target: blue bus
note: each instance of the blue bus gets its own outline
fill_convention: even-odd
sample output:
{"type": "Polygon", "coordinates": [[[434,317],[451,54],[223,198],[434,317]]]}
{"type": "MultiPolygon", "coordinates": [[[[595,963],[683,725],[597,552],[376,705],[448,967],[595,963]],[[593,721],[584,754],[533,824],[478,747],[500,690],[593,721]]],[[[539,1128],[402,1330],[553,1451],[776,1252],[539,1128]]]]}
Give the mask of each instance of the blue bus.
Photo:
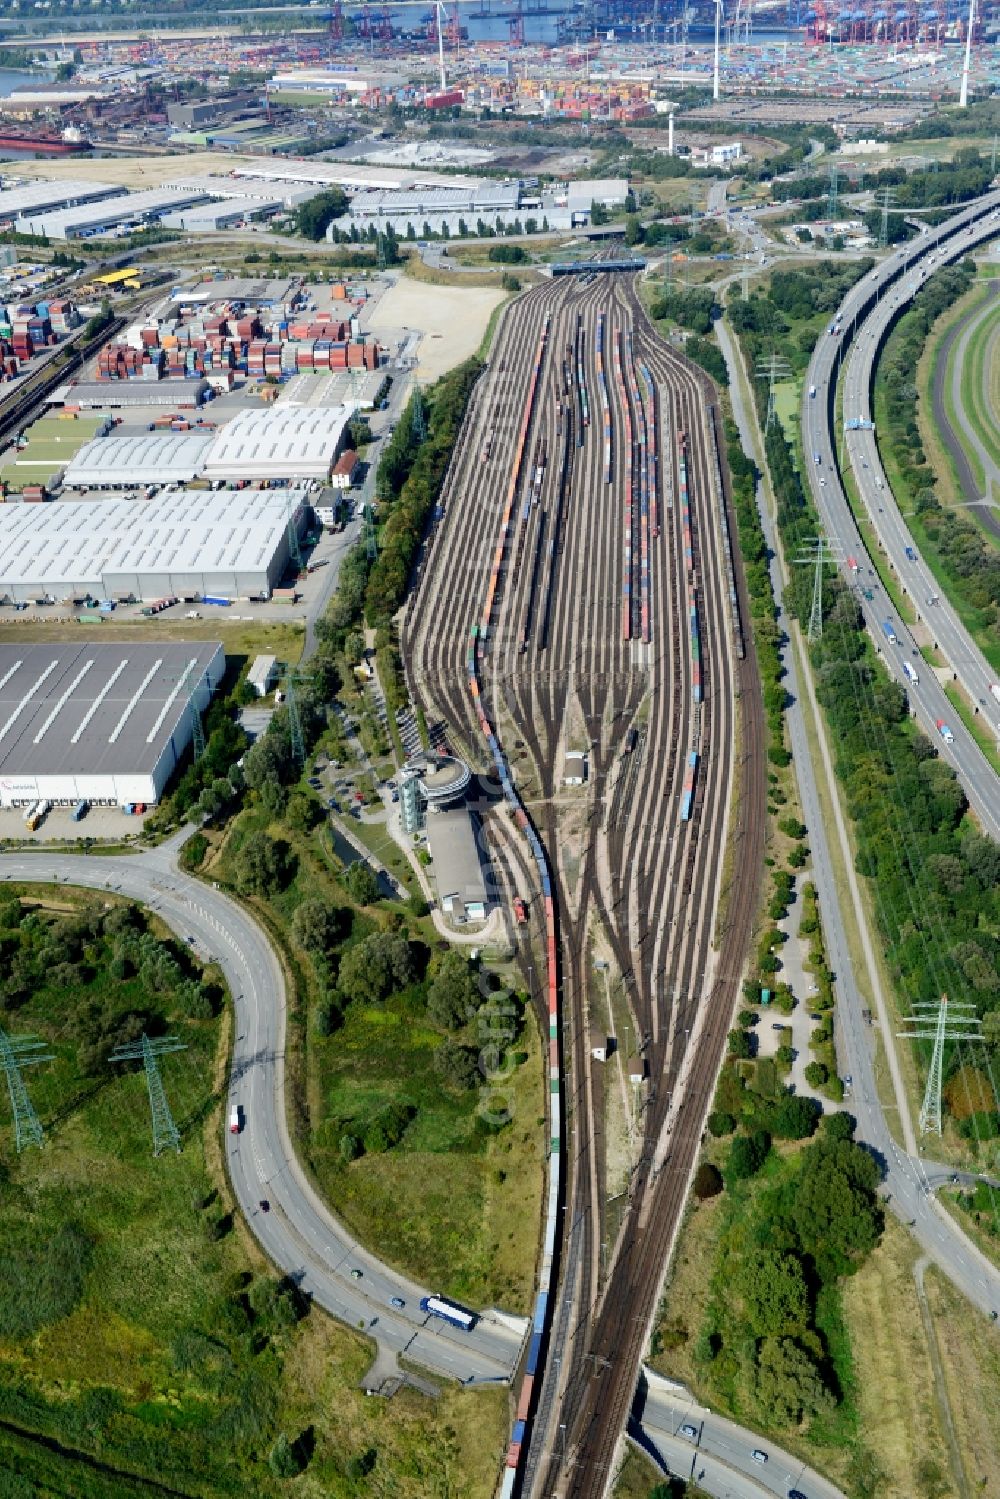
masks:
{"type": "Polygon", "coordinates": [[[464,1331],[471,1331],[477,1320],[476,1316],[457,1303],[436,1295],[422,1298],[420,1304],[421,1310],[430,1315],[439,1317],[464,1331]]]}

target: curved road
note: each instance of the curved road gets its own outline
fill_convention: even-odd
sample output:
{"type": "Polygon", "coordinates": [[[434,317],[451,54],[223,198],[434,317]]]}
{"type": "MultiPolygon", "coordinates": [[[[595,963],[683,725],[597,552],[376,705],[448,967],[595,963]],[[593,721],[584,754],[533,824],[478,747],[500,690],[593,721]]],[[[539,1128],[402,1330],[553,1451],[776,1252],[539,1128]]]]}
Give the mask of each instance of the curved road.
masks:
{"type": "Polygon", "coordinates": [[[160,847],[134,855],[90,857],[40,851],[0,855],[2,880],[63,883],[116,892],[149,906],[183,939],[193,938],[196,951],[217,960],[231,989],[235,1011],[235,1030],[226,1112],[239,1105],[243,1119],[242,1133],[225,1135],[229,1175],[240,1208],[267,1255],[323,1308],[354,1328],[364,1328],[379,1343],[380,1369],[392,1372],[397,1354],[462,1383],[508,1382],[517,1360],[526,1322],[486,1312],[469,1335],[421,1312],[418,1301],[426,1292],[357,1244],[315,1193],[298,1161],[287,1130],[284,1090],[285,988],[280,964],[265,935],[234,900],[176,868],[177,851],[190,829],[160,847]],[[389,1306],[391,1296],[406,1302],[400,1311],[389,1306]],[[268,1214],[258,1208],[263,1198],[271,1203],[268,1214]]]}
{"type": "MultiPolygon", "coordinates": [[[[985,304],[979,304],[949,329],[939,347],[932,395],[934,419],[954,463],[959,483],[969,507],[977,507],[977,521],[996,538],[1000,539],[1000,516],[989,503],[995,486],[1000,489],[1000,469],[983,447],[964,409],[961,392],[961,371],[970,338],[982,318],[996,314],[1000,279],[988,281],[985,304]],[[985,504],[969,460],[969,449],[975,452],[987,478],[985,504]],[[950,366],[951,376],[951,397],[957,420],[964,436],[955,431],[947,411],[945,395],[950,366]],[[952,364],[950,351],[958,338],[962,340],[952,364]]],[[[991,347],[998,332],[995,328],[990,339],[991,347]]]]}
{"type": "MultiPolygon", "coordinates": [[[[861,995],[837,895],[837,885],[831,854],[831,840],[839,840],[843,864],[853,867],[846,830],[824,820],[802,704],[803,692],[811,697],[814,717],[822,724],[810,678],[800,681],[794,654],[787,644],[781,649],[789,697],[787,719],[793,760],[797,768],[804,819],[809,830],[814,875],[830,966],[837,977],[837,1044],[841,1075],[854,1079],[847,1106],[856,1120],[856,1138],[871,1147],[883,1169],[884,1202],[909,1229],[928,1255],[975,1306],[988,1315],[1000,1309],[1000,1273],[937,1203],[933,1191],[951,1178],[952,1170],[899,1147],[885,1119],[877,1085],[875,1029],[863,1019],[868,1002],[861,995]]],[[[737,353],[725,322],[719,321],[720,341],[729,369],[735,419],[746,454],[755,454],[752,423],[743,399],[737,353]]],[[[758,506],[770,558],[771,578],[782,636],[790,641],[793,629],[782,603],[784,585],[777,538],[767,505],[761,499],[758,506]]],[[[885,1047],[891,1057],[895,1045],[889,1015],[878,1015],[885,1047]]],[[[825,773],[832,780],[832,765],[825,773]]]]}
{"type": "MultiPolygon", "coordinates": [[[[810,364],[806,383],[817,391],[813,398],[804,392],[802,411],[803,441],[812,494],[828,536],[837,538],[844,554],[865,555],[865,548],[841,482],[834,446],[836,383],[848,342],[857,336],[860,354],[848,364],[844,411],[848,419],[869,415],[868,401],[879,338],[928,272],[1000,232],[1000,192],[992,192],[891,257],[851,290],[836,316],[842,332],[821,335],[810,364]]],[[[908,626],[897,618],[880,589],[868,601],[859,590],[858,600],[873,638],[883,647],[888,667],[906,688],[916,718],[958,774],[970,804],[987,834],[1000,839],[1000,784],[969,730],[954,712],[934,671],[923,662],[908,626]],[[881,623],[891,617],[898,644],[887,649],[881,623]],[[919,684],[908,682],[902,667],[919,658],[919,684]],[[945,744],[935,727],[939,718],[951,726],[954,742],[945,744]]],[[[944,600],[928,605],[934,590],[921,563],[908,560],[903,549],[911,542],[881,474],[873,432],[848,433],[864,502],[895,569],[908,583],[918,613],[933,629],[933,636],[974,702],[990,699],[988,669],[952,609],[944,600]]]]}

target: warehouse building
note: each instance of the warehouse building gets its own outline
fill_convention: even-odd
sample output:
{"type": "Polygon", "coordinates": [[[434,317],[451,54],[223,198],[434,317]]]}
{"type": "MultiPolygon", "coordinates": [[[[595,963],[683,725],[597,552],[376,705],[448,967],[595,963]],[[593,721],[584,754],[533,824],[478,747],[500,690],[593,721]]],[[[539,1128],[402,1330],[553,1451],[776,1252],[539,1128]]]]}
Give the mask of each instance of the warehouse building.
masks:
{"type": "Polygon", "coordinates": [[[269,198],[231,198],[223,202],[204,203],[165,213],[160,221],[164,227],[198,233],[217,232],[269,217],[281,210],[283,206],[279,198],[273,196],[269,198]]]}
{"type": "Polygon", "coordinates": [[[7,224],[29,214],[72,207],[84,203],[117,196],[121,191],[116,185],[82,180],[41,181],[0,190],[0,222],[7,224]]]}
{"type": "Polygon", "coordinates": [[[156,381],[143,379],[128,380],[80,381],[61,387],[48,398],[48,404],[53,406],[67,402],[84,409],[117,409],[163,407],[173,412],[197,408],[203,401],[209,387],[206,378],[192,379],[185,378],[156,381]]]}
{"type": "Polygon", "coordinates": [[[187,483],[201,474],[208,448],[214,438],[214,433],[151,433],[120,435],[116,433],[87,443],[67,467],[63,482],[65,489],[119,489],[187,483]]]}
{"type": "Polygon", "coordinates": [[[15,226],[18,232],[44,236],[57,240],[71,240],[96,236],[115,230],[142,226],[157,221],[166,213],[192,203],[204,201],[210,196],[202,190],[194,189],[174,191],[162,188],[115,196],[96,203],[87,203],[50,212],[30,211],[17,217],[15,226]]]}
{"type": "Polygon", "coordinates": [[[362,231],[374,224],[380,233],[390,226],[401,237],[411,229],[419,236],[427,225],[435,234],[446,228],[449,234],[461,234],[463,223],[468,233],[475,233],[479,219],[492,228],[498,220],[506,226],[520,216],[521,182],[472,182],[468,185],[443,188],[415,186],[407,191],[379,191],[359,192],[351,201],[349,214],[328,228],[327,237],[332,239],[334,227],[348,230],[352,223],[362,231]]]}
{"type": "Polygon", "coordinates": [[[192,704],[203,713],[223,675],[225,662],[222,644],[211,642],[101,644],[87,638],[67,643],[0,645],[0,807],[22,806],[43,798],[53,803],[74,805],[81,800],[130,808],[156,804],[192,739],[192,704]]]}
{"type": "Polygon", "coordinates": [[[290,556],[289,528],[301,535],[309,513],[306,492],[301,489],[243,491],[182,491],[170,494],[168,503],[115,500],[0,506],[0,599],[16,602],[37,599],[155,600],[168,595],[193,600],[209,597],[227,599],[268,598],[286,570],[290,556]]]}
{"type": "Polygon", "coordinates": [[[266,411],[242,410],[218,432],[208,452],[203,472],[205,477],[230,482],[244,480],[327,480],[344,443],[353,406],[323,407],[301,407],[279,404],[266,411]]]}
{"type": "Polygon", "coordinates": [[[482,838],[479,822],[467,808],[460,807],[454,810],[440,811],[427,821],[427,832],[432,861],[432,868],[442,909],[455,924],[485,920],[488,904],[486,876],[480,854],[482,838]]]}

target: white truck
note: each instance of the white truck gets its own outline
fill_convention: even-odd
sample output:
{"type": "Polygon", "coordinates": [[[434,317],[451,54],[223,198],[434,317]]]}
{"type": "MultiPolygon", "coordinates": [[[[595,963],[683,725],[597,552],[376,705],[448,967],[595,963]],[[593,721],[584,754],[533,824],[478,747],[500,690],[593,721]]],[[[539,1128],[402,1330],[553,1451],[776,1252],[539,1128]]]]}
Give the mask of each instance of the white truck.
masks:
{"type": "Polygon", "coordinates": [[[915,685],[919,683],[919,678],[917,672],[910,662],[907,661],[903,663],[903,669],[906,676],[911,683],[915,685]]]}
{"type": "Polygon", "coordinates": [[[229,1118],[229,1128],[231,1133],[236,1134],[240,1134],[242,1125],[241,1110],[240,1105],[235,1105],[231,1107],[229,1118]]]}

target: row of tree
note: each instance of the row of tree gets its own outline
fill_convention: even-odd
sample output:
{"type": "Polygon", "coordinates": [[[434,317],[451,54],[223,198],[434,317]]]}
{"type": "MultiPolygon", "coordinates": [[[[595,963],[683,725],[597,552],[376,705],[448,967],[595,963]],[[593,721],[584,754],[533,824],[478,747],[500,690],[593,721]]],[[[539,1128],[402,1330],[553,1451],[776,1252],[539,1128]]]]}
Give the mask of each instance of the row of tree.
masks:
{"type": "MultiPolygon", "coordinates": [[[[1000,964],[1000,847],[967,824],[965,796],[953,772],[909,717],[905,691],[887,677],[872,648],[856,598],[837,573],[824,582],[824,635],[810,648],[819,698],[825,710],[857,846],[856,867],[868,879],[890,969],[903,1004],[937,1000],[943,992],[973,1002],[982,1016],[1000,1006],[995,980],[1000,964]]],[[[823,266],[771,278],[785,304],[780,309],[769,294],[732,306],[730,316],[739,325],[748,365],[773,348],[802,365],[833,276],[865,274],[865,263],[851,268],[823,266]],[[807,318],[790,317],[787,275],[805,277],[807,318]],[[778,337],[757,330],[783,328],[778,337]]],[[[805,541],[818,533],[819,523],[780,425],[774,422],[767,433],[766,450],[786,556],[797,554],[805,541]]],[[[805,627],[811,610],[812,584],[804,569],[795,569],[786,591],[786,604],[805,627]]],[[[762,418],[766,395],[761,381],[755,393],[762,418]]],[[[803,282],[796,282],[794,304],[801,309],[803,282]]]]}

